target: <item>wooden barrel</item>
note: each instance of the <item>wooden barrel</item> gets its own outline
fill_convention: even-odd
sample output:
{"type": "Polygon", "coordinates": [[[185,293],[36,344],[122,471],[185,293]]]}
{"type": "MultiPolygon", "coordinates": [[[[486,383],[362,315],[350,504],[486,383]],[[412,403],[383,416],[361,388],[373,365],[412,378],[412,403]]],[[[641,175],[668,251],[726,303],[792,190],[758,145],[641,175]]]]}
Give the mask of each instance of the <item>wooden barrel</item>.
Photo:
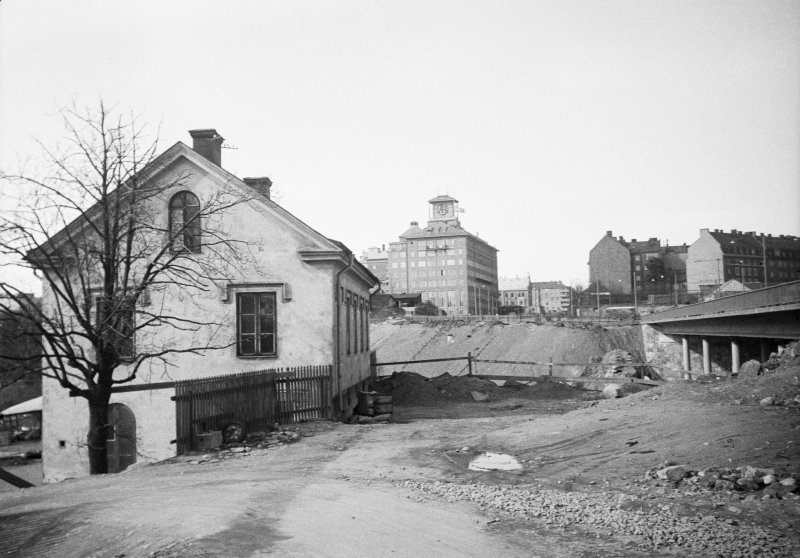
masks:
{"type": "Polygon", "coordinates": [[[393,413],[393,405],[390,403],[377,404],[377,402],[373,407],[373,411],[374,415],[389,414],[393,413]]]}
{"type": "Polygon", "coordinates": [[[374,404],[373,395],[369,392],[363,392],[363,391],[359,393],[358,410],[358,414],[364,416],[369,416],[373,414],[372,409],[374,404]]]}

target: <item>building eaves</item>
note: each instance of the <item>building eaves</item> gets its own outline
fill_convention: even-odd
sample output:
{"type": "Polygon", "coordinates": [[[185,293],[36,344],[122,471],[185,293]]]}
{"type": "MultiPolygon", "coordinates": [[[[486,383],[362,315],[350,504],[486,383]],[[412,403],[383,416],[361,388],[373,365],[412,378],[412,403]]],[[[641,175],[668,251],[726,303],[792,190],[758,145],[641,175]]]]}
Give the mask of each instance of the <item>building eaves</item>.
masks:
{"type": "Polygon", "coordinates": [[[552,281],[548,282],[531,282],[532,288],[542,290],[559,290],[568,288],[564,284],[559,281],[552,281]]]}
{"type": "Polygon", "coordinates": [[[452,202],[454,202],[458,203],[458,200],[448,195],[439,195],[429,201],[429,203],[452,202]]]}
{"type": "Polygon", "coordinates": [[[470,237],[476,241],[480,242],[490,248],[497,250],[486,241],[462,228],[451,225],[443,225],[434,227],[428,227],[424,229],[417,227],[412,227],[399,237],[404,240],[430,238],[470,237]]]}

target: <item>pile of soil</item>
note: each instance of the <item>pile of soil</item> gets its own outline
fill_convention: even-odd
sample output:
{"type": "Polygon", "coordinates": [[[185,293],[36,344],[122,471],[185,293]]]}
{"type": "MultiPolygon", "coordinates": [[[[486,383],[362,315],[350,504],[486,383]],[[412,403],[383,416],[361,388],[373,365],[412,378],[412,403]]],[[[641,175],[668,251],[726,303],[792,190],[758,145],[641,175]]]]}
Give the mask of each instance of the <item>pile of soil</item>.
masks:
{"type": "Polygon", "coordinates": [[[556,382],[519,382],[515,381],[499,382],[483,379],[473,376],[454,376],[446,374],[431,378],[412,372],[395,372],[390,376],[379,378],[372,387],[380,393],[393,396],[393,404],[409,406],[434,406],[446,401],[457,402],[470,402],[475,400],[473,393],[483,394],[489,400],[497,400],[517,398],[522,399],[583,399],[585,394],[583,390],[556,382]]]}

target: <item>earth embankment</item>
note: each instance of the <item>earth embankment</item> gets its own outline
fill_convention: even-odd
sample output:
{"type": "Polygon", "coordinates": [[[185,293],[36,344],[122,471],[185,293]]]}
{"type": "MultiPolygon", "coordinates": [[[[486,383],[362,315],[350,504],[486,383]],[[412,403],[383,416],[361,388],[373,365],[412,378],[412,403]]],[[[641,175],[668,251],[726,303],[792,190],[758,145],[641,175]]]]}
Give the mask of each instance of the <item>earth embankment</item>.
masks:
{"type": "MultiPolygon", "coordinates": [[[[615,349],[627,350],[636,361],[643,362],[643,343],[640,327],[621,327],[608,329],[599,327],[560,327],[554,324],[516,323],[509,324],[498,321],[473,322],[457,321],[422,323],[402,319],[390,320],[370,324],[371,345],[376,350],[378,363],[441,358],[466,357],[469,352],[477,359],[535,362],[539,365],[476,363],[477,368],[473,373],[529,376],[548,374],[548,360],[554,362],[553,374],[561,376],[579,376],[584,369],[585,365],[615,349]]],[[[456,361],[379,367],[378,375],[387,375],[397,371],[411,371],[427,377],[434,377],[445,373],[459,375],[467,373],[467,361],[456,361]]]]}

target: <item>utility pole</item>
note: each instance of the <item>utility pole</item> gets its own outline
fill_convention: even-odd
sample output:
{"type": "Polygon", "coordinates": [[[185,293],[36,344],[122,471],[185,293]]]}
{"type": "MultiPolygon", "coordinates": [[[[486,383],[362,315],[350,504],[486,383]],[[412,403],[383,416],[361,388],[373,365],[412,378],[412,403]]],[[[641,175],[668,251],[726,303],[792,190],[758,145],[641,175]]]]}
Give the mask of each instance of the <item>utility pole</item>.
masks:
{"type": "Polygon", "coordinates": [[[598,315],[600,311],[600,298],[599,283],[599,279],[596,278],[596,293],[597,305],[598,315]]]}

